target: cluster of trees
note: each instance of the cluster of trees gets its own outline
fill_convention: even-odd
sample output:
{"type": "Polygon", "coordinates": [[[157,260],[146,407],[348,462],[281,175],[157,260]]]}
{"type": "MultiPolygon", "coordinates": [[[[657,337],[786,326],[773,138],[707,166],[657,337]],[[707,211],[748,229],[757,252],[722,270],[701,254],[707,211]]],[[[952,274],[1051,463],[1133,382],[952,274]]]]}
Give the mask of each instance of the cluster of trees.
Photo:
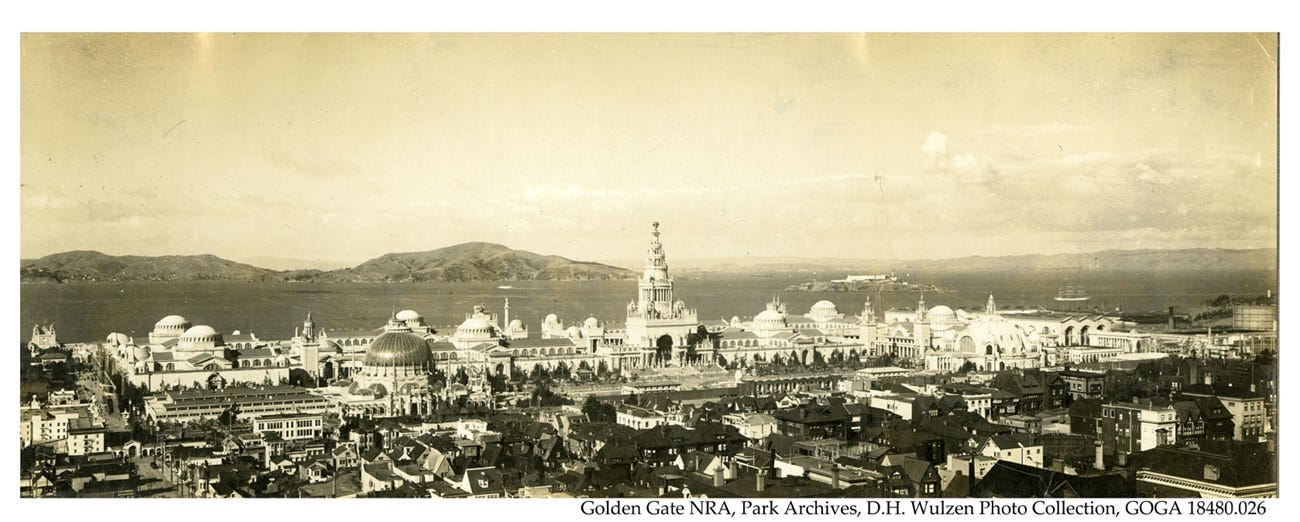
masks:
{"type": "Polygon", "coordinates": [[[1259,296],[1242,296],[1234,297],[1222,294],[1212,299],[1206,300],[1202,304],[1206,309],[1192,315],[1192,320],[1199,321],[1233,317],[1232,307],[1240,305],[1273,305],[1277,304],[1276,294],[1259,296]]]}
{"type": "Polygon", "coordinates": [[[516,406],[521,407],[552,407],[573,404],[572,400],[562,395],[556,394],[547,384],[543,383],[535,386],[532,391],[529,399],[522,399],[516,402],[516,406]]]}
{"type": "Polygon", "coordinates": [[[616,408],[612,405],[598,400],[594,397],[588,397],[584,403],[582,409],[582,413],[588,417],[592,422],[616,422],[616,408]]]}

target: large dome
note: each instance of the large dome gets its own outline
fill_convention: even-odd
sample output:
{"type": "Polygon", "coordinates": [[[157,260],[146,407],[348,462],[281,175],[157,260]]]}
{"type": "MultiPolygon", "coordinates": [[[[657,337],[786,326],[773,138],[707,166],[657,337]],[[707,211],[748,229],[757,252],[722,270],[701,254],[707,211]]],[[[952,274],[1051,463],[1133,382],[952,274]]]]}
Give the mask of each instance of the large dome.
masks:
{"type": "Polygon", "coordinates": [[[365,366],[423,366],[427,364],[430,358],[430,350],[425,340],[418,335],[407,332],[386,332],[381,334],[372,341],[366,352],[364,362],[365,366]]]}
{"type": "Polygon", "coordinates": [[[832,301],[822,300],[813,304],[809,312],[804,316],[819,322],[825,322],[844,317],[839,312],[836,306],[832,301]]]}
{"type": "Polygon", "coordinates": [[[754,319],[755,322],[784,322],[784,317],[779,312],[772,310],[766,310],[759,313],[754,319]]]}
{"type": "Polygon", "coordinates": [[[812,311],[825,310],[829,311],[832,313],[837,313],[837,309],[836,305],[832,302],[827,300],[821,300],[812,305],[811,309],[812,311]]]}
{"type": "Polygon", "coordinates": [[[399,312],[395,315],[395,319],[402,321],[406,321],[422,319],[422,316],[418,313],[412,310],[404,310],[399,312]]]}
{"type": "Polygon", "coordinates": [[[190,324],[184,317],[177,315],[170,315],[163,318],[156,323],[154,327],[181,327],[188,328],[190,324]]]}
{"type": "Polygon", "coordinates": [[[957,315],[950,307],[943,305],[939,305],[930,309],[927,314],[931,323],[942,324],[950,324],[955,323],[957,319],[957,315]]]}

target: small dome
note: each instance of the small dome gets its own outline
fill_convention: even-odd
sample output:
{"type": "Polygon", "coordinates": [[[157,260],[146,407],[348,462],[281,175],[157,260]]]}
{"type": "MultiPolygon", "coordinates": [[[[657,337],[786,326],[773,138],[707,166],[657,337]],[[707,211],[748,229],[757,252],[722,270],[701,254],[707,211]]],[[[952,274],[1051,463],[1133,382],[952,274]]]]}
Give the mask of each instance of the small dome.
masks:
{"type": "Polygon", "coordinates": [[[207,325],[197,325],[199,326],[194,326],[186,330],[182,335],[182,337],[189,338],[209,338],[218,335],[217,331],[213,328],[207,325]]]}
{"type": "Polygon", "coordinates": [[[188,327],[189,323],[184,317],[177,315],[170,315],[163,318],[156,323],[154,327],[177,327],[184,326],[188,327]]]}
{"type": "Polygon", "coordinates": [[[513,330],[522,330],[524,326],[522,321],[518,319],[514,319],[509,323],[509,327],[513,330]]]}
{"type": "Polygon", "coordinates": [[[784,320],[783,316],[778,312],[774,310],[765,310],[759,313],[754,319],[755,322],[779,322],[784,320]]]}
{"type": "Polygon", "coordinates": [[[593,317],[588,317],[584,322],[584,327],[591,328],[595,328],[599,326],[599,321],[593,317]]]}
{"type": "Polygon", "coordinates": [[[405,310],[398,312],[395,316],[395,318],[400,321],[406,321],[417,320],[422,319],[422,316],[418,313],[412,310],[405,310]]]}
{"type": "Polygon", "coordinates": [[[148,359],[150,356],[150,351],[148,347],[144,346],[137,346],[133,348],[133,356],[136,361],[140,361],[148,359]]]}
{"type": "Polygon", "coordinates": [[[407,332],[384,332],[374,339],[366,351],[364,364],[368,366],[425,366],[430,358],[430,351],[428,345],[424,339],[418,335],[407,332]]]}
{"type": "Polygon", "coordinates": [[[575,326],[571,326],[565,330],[567,334],[572,337],[578,337],[580,334],[580,330],[575,326]]]}
{"type": "Polygon", "coordinates": [[[545,318],[544,322],[549,323],[556,323],[558,322],[558,318],[556,314],[552,313],[553,314],[548,314],[545,318]]]}

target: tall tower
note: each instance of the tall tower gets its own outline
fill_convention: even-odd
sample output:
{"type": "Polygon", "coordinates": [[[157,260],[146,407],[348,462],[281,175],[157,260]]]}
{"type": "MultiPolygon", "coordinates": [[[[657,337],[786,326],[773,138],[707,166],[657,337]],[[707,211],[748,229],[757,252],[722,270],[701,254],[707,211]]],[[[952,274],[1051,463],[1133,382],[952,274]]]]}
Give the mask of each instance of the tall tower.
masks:
{"type": "Polygon", "coordinates": [[[308,374],[315,378],[320,376],[319,345],[315,336],[316,331],[314,322],[309,310],[303,324],[300,336],[298,350],[302,367],[308,374]]]}
{"type": "Polygon", "coordinates": [[[673,285],[667,271],[666,256],[660,239],[659,223],[655,221],[652,225],[652,236],[647,252],[646,262],[643,268],[643,272],[638,284],[638,297],[637,308],[640,312],[653,318],[665,317],[671,317],[673,310],[673,285]]]}
{"type": "Polygon", "coordinates": [[[926,350],[930,348],[931,343],[930,326],[928,322],[926,306],[923,293],[921,294],[916,313],[916,320],[914,324],[914,340],[916,347],[916,353],[911,355],[915,358],[923,357],[926,350]]]}
{"type": "Polygon", "coordinates": [[[875,356],[875,348],[878,326],[874,310],[869,295],[865,301],[863,311],[860,317],[860,338],[864,346],[864,351],[867,356],[875,356]]]}
{"type": "Polygon", "coordinates": [[[639,279],[637,298],[628,304],[625,337],[625,344],[654,350],[655,356],[662,360],[670,348],[677,352],[683,348],[687,338],[699,325],[696,311],[686,308],[685,304],[674,297],[673,282],[669,276],[665,253],[660,238],[659,223],[654,221],[642,274],[639,279]]]}
{"type": "Polygon", "coordinates": [[[985,313],[991,315],[997,314],[997,308],[994,297],[991,293],[987,300],[985,313]]]}

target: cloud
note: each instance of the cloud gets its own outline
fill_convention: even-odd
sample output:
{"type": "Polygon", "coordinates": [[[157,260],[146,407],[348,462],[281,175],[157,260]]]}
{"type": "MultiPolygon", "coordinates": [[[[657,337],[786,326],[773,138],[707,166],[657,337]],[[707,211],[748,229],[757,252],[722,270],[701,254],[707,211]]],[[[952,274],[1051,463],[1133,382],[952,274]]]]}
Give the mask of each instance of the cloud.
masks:
{"type": "Polygon", "coordinates": [[[949,137],[942,132],[934,131],[929,134],[921,146],[923,161],[922,168],[924,172],[947,177],[949,181],[970,185],[989,185],[997,183],[999,177],[999,170],[988,157],[967,152],[952,154],[949,150],[949,137]]]}
{"type": "Polygon", "coordinates": [[[1137,180],[1147,183],[1153,184],[1164,185],[1170,184],[1161,173],[1145,163],[1139,162],[1134,165],[1133,169],[1136,173],[1137,180]]]}
{"type": "Polygon", "coordinates": [[[921,151],[924,157],[924,168],[927,170],[943,170],[947,168],[948,158],[947,144],[949,139],[948,136],[940,132],[934,131],[929,134],[924,141],[921,147],[921,151]]]}

